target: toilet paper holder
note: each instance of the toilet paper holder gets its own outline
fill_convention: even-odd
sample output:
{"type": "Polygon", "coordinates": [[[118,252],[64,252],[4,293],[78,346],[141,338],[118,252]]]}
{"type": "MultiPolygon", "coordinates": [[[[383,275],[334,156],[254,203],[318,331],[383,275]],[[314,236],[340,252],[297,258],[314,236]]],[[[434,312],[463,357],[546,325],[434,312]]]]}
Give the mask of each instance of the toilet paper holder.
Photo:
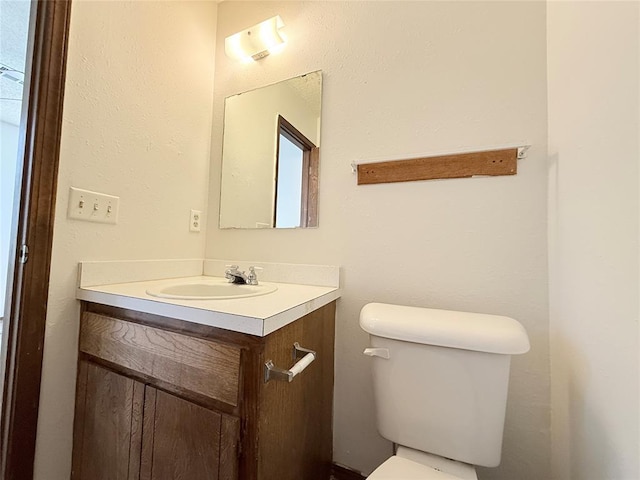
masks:
{"type": "Polygon", "coordinates": [[[293,378],[309,366],[316,359],[316,351],[301,347],[298,342],[293,343],[292,358],[294,361],[300,358],[291,368],[287,370],[276,367],[271,359],[265,362],[264,377],[264,382],[266,383],[271,380],[281,380],[289,382],[293,381],[293,378]]]}

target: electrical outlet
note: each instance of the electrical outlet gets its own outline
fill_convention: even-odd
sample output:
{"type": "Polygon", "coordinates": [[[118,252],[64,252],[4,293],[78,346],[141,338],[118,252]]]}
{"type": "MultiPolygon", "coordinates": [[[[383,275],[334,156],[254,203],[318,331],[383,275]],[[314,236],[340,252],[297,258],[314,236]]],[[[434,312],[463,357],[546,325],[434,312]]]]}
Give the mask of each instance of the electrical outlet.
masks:
{"type": "Polygon", "coordinates": [[[190,215],[190,226],[189,230],[192,232],[200,232],[201,230],[201,224],[202,212],[198,210],[193,210],[192,208],[190,215]]]}
{"type": "Polygon", "coordinates": [[[119,197],[72,187],[70,187],[68,209],[68,218],[92,222],[116,224],[118,219],[119,205],[119,197]]]}

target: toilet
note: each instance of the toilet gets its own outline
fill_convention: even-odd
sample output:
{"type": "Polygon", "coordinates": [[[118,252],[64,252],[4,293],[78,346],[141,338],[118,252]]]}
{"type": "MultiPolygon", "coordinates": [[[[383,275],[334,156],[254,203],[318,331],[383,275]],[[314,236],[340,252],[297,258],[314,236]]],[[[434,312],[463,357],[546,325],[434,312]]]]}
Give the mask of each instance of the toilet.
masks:
{"type": "Polygon", "coordinates": [[[519,322],[509,317],[377,303],[369,303],[360,312],[360,327],[370,334],[370,346],[364,352],[371,360],[377,429],[381,435],[395,444],[397,452],[382,464],[367,479],[375,480],[477,480],[475,466],[495,467],[500,464],[511,355],[526,353],[530,347],[526,331],[519,322]]]}

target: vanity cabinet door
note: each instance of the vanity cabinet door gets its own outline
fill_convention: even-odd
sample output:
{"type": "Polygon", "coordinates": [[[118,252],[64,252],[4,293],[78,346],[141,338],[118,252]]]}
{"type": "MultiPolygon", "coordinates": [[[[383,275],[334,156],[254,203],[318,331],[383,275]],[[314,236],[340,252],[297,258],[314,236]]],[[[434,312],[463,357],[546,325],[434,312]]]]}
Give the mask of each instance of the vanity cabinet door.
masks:
{"type": "Polygon", "coordinates": [[[125,376],[86,360],[80,360],[79,367],[73,452],[72,480],[238,480],[239,419],[208,409],[125,376]]]}
{"type": "Polygon", "coordinates": [[[144,384],[82,359],[79,364],[78,383],[76,403],[76,418],[74,428],[73,462],[71,479],[76,480],[133,480],[138,478],[142,424],[142,413],[144,397],[144,384]]]}
{"type": "Polygon", "coordinates": [[[237,448],[239,432],[239,419],[216,412],[147,385],[145,393],[143,438],[140,476],[140,480],[237,480],[237,448]]]}

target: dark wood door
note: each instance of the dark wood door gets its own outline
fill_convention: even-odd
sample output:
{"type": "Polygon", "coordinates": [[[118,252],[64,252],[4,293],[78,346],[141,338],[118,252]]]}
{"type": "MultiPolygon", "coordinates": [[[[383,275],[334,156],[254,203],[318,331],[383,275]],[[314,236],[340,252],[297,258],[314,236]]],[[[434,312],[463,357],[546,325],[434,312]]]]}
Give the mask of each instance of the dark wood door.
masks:
{"type": "Polygon", "coordinates": [[[71,0],[32,1],[27,64],[24,88],[26,108],[23,112],[20,130],[22,163],[20,169],[22,177],[19,200],[19,218],[16,231],[11,232],[12,247],[8,280],[13,289],[7,298],[6,311],[0,313],[4,320],[2,326],[3,347],[2,412],[0,426],[0,479],[27,479],[33,476],[34,459],[47,309],[57,180],[66,64],[66,50],[70,20],[71,0]]]}
{"type": "Polygon", "coordinates": [[[144,384],[82,359],[79,364],[78,387],[76,403],[76,416],[74,440],[72,480],[133,480],[138,478],[139,474],[142,416],[144,393],[144,384]]]}
{"type": "Polygon", "coordinates": [[[143,443],[140,480],[232,480],[237,478],[237,468],[236,449],[239,423],[236,418],[227,416],[205,408],[171,394],[146,386],[143,443]]]}

